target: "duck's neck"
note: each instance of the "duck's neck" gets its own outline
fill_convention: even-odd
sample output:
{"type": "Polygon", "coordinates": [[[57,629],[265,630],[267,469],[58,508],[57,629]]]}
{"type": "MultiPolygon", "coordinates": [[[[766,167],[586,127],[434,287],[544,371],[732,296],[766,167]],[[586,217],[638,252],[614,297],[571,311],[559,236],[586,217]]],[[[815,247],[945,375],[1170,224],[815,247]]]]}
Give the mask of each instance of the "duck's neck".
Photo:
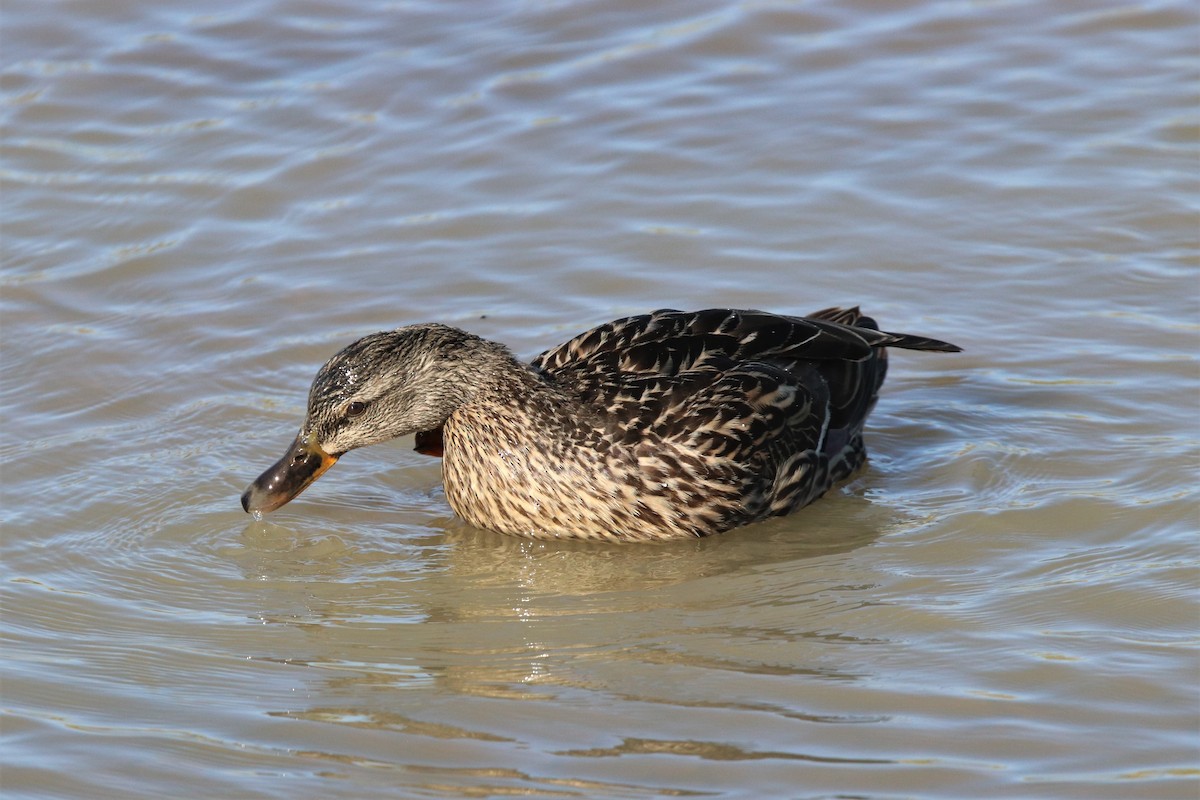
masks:
{"type": "Polygon", "coordinates": [[[518,360],[507,347],[499,343],[484,339],[478,339],[471,353],[463,358],[461,366],[466,378],[458,382],[462,389],[460,404],[474,402],[479,398],[490,397],[503,392],[509,387],[523,382],[531,370],[518,360]]]}
{"type": "Polygon", "coordinates": [[[497,345],[498,350],[495,354],[495,359],[482,366],[473,384],[474,390],[465,402],[491,405],[518,406],[541,403],[555,405],[569,404],[571,400],[554,385],[528,365],[516,359],[508,349],[497,345]]]}

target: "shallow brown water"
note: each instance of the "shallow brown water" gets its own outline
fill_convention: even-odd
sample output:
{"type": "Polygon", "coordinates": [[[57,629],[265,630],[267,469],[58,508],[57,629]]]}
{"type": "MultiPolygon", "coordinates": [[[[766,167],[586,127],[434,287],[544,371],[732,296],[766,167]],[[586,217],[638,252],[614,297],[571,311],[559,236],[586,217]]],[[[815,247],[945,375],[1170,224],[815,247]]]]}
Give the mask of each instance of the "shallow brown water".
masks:
{"type": "Polygon", "coordinates": [[[1194,798],[1199,788],[1196,560],[1198,423],[1197,14],[1189,3],[609,3],[217,2],[201,13],[156,2],[7,3],[0,50],[3,151],[2,395],[3,785],[4,798],[264,797],[897,797],[1194,798]],[[425,319],[457,324],[533,355],[590,325],[658,307],[742,306],[796,313],[856,302],[893,329],[946,338],[967,348],[963,355],[899,353],[868,431],[871,464],[850,483],[799,514],[712,539],[663,547],[528,543],[474,530],[454,519],[439,489],[439,466],[401,442],[351,454],[300,499],[257,525],[238,508],[238,493],[294,436],[311,376],[327,356],[361,334],[425,319]]]}

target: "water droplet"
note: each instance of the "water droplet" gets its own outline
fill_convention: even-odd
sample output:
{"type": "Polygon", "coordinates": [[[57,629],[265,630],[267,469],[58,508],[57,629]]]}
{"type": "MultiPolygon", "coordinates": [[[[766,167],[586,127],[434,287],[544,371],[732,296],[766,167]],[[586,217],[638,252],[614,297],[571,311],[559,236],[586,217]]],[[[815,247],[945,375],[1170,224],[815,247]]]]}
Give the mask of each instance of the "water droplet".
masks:
{"type": "Polygon", "coordinates": [[[260,510],[255,510],[251,512],[253,520],[256,522],[262,522],[264,518],[264,513],[260,510]]]}

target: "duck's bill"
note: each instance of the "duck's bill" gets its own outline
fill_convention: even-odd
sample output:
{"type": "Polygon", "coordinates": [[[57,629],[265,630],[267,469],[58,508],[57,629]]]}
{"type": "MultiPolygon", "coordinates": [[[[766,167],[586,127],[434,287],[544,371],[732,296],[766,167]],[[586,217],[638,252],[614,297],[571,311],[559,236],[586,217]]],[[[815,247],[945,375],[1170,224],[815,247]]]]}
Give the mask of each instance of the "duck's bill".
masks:
{"type": "Polygon", "coordinates": [[[242,495],[241,502],[245,512],[259,514],[271,512],[285,504],[298,495],[337,461],[337,457],[325,452],[311,437],[300,434],[284,456],[255,480],[242,495]]]}

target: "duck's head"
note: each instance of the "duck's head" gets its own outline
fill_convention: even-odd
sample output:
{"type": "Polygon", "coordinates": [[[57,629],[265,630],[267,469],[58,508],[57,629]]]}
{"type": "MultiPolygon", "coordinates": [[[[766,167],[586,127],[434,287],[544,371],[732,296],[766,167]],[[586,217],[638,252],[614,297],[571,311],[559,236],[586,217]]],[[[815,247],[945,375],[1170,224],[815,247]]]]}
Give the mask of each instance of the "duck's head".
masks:
{"type": "Polygon", "coordinates": [[[510,357],[501,346],[455,328],[438,324],[421,324],[366,336],[337,353],[319,370],[310,389],[306,419],[298,435],[284,456],[255,480],[241,496],[242,507],[249,513],[269,513],[293,499],[348,451],[420,431],[436,430],[449,415],[472,395],[482,374],[499,358],[510,357]]]}

